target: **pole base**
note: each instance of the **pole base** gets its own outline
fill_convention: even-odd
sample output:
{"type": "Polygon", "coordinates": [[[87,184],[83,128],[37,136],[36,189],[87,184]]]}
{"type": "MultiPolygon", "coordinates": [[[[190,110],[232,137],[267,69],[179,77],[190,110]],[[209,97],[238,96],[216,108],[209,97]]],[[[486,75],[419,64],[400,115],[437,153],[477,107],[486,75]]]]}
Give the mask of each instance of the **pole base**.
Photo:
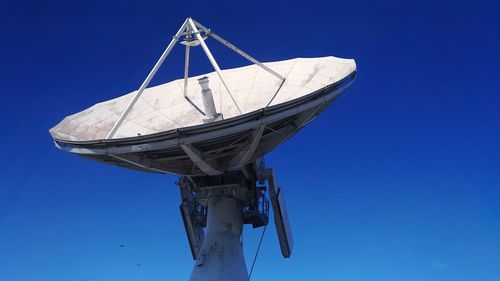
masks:
{"type": "Polygon", "coordinates": [[[211,199],[208,205],[207,224],[207,232],[190,278],[190,281],[248,281],[248,274],[245,263],[242,246],[240,239],[243,223],[243,215],[236,199],[225,197],[223,198],[211,199]]]}

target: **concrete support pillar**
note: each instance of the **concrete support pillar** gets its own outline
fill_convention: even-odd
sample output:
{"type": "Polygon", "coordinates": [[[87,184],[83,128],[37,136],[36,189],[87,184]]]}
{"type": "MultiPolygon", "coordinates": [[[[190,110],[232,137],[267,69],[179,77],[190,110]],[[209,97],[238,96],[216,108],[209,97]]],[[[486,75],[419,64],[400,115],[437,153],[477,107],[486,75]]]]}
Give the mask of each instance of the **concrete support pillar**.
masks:
{"type": "Polygon", "coordinates": [[[248,274],[245,263],[242,246],[240,240],[243,228],[243,216],[242,211],[237,201],[233,198],[218,198],[209,200],[207,219],[206,235],[189,281],[248,281],[248,274]]]}

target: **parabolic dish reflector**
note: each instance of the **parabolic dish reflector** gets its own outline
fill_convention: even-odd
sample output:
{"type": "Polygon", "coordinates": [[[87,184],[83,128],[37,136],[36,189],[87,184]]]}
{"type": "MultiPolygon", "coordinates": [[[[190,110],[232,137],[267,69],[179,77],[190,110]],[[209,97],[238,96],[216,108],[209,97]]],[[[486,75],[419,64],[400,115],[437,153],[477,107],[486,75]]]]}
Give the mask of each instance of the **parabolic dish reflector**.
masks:
{"type": "Polygon", "coordinates": [[[331,57],[301,58],[265,63],[263,64],[285,77],[284,83],[255,64],[238,68],[221,70],[232,94],[232,99],[215,72],[188,78],[187,83],[187,100],[184,95],[184,78],[145,89],[112,137],[106,137],[134,96],[135,92],[107,101],[96,104],[85,110],[67,117],[49,131],[56,144],[61,149],[97,160],[145,171],[188,175],[219,174],[225,171],[238,169],[262,156],[294,134],[322,111],[353,82],[356,72],[356,63],[351,59],[331,57]],[[221,120],[204,124],[203,102],[198,78],[209,77],[210,87],[217,112],[221,114],[221,120]]]}
{"type": "Polygon", "coordinates": [[[196,262],[189,280],[249,281],[253,268],[247,272],[243,252],[242,242],[243,224],[250,224],[253,228],[266,227],[269,222],[269,194],[282,255],[288,259],[293,253],[293,237],[286,209],[283,190],[277,183],[273,169],[265,167],[262,157],[301,129],[317,116],[354,82],[356,74],[355,60],[332,57],[302,58],[262,63],[191,18],[187,17],[137,91],[114,99],[96,104],[85,110],[67,117],[50,130],[56,146],[61,149],[91,159],[128,168],[157,173],[171,173],[181,175],[178,182],[182,202],[179,207],[193,258],[196,262]],[[185,48],[184,78],[152,87],[147,87],[178,41],[185,48]],[[247,66],[222,71],[205,42],[206,38],[212,38],[253,63],[247,66]],[[189,78],[190,49],[200,46],[215,71],[189,78]]]}

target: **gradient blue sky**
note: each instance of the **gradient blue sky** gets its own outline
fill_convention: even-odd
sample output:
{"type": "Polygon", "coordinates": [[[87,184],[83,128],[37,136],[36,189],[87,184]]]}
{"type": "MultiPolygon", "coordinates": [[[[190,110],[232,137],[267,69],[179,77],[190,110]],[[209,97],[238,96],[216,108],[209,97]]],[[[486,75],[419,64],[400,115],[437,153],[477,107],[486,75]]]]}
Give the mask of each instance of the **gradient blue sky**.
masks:
{"type": "MultiPolygon", "coordinates": [[[[500,10],[498,2],[424,1],[228,1],[93,2],[95,1],[1,1],[0,5],[0,79],[2,104],[0,108],[2,160],[0,164],[0,281],[86,281],[187,280],[193,264],[178,209],[179,199],[174,176],[145,174],[100,164],[59,151],[53,145],[47,130],[68,115],[136,89],[186,16],[191,16],[262,61],[331,55],[357,59],[359,77],[354,85],[313,123],[266,157],[267,164],[276,170],[280,184],[286,189],[288,210],[294,232],[295,247],[292,259],[282,260],[273,226],[266,235],[252,280],[425,281],[500,281],[500,104],[499,89],[500,10]]],[[[182,51],[179,46],[153,83],[164,82],[182,76],[182,51]]],[[[209,41],[222,67],[240,66],[247,62],[209,41]]],[[[261,229],[244,233],[247,264],[252,260],[261,229]]],[[[194,74],[209,71],[207,60],[196,49],[194,74]]]]}

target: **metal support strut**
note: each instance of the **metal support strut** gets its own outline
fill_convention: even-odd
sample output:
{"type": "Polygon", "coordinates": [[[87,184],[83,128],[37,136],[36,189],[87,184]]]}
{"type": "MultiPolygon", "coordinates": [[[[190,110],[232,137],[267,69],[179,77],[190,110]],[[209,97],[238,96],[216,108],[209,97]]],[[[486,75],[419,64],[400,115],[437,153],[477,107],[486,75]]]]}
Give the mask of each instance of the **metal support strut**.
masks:
{"type": "Polygon", "coordinates": [[[135,94],[125,110],[118,119],[108,134],[106,139],[110,139],[113,137],[117,130],[121,125],[123,121],[129,113],[152,79],[176,43],[179,39],[180,35],[184,32],[186,25],[186,20],[172,39],[163,53],[140,87],[136,94],[135,94]]]}
{"type": "Polygon", "coordinates": [[[187,92],[189,73],[190,47],[200,45],[205,53],[231,99],[239,114],[243,113],[235,98],[232,94],[221,70],[217,62],[213,56],[210,50],[204,41],[205,39],[201,34],[201,32],[205,33],[205,37],[210,36],[222,44],[281,80],[281,82],[276,92],[266,106],[268,107],[282,87],[285,81],[284,77],[235,46],[199,23],[188,17],[182,25],[154,66],[146,78],[132,98],[107,135],[105,139],[112,139],[118,130],[157,72],[172,49],[179,40],[181,36],[185,35],[188,40],[193,41],[193,35],[196,39],[196,44],[186,44],[185,55],[184,80],[184,96],[202,115],[206,114],[187,97],[187,92]]]}

